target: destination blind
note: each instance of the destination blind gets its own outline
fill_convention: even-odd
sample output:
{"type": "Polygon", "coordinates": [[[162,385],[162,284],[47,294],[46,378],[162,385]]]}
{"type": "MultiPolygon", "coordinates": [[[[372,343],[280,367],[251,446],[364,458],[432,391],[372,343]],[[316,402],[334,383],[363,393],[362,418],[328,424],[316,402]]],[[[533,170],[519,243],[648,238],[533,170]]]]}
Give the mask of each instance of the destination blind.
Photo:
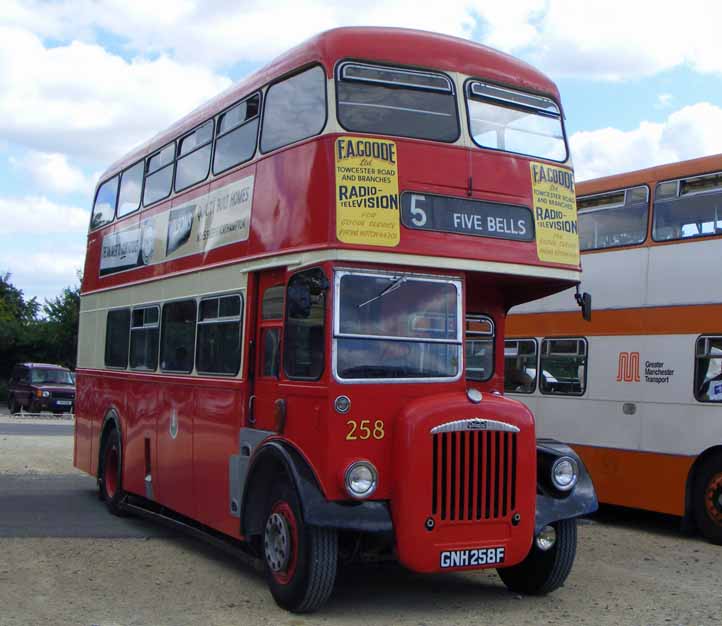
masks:
{"type": "Polygon", "coordinates": [[[408,228],[523,241],[534,241],[534,228],[532,214],[528,208],[521,206],[410,192],[404,192],[401,197],[401,221],[408,228]]]}

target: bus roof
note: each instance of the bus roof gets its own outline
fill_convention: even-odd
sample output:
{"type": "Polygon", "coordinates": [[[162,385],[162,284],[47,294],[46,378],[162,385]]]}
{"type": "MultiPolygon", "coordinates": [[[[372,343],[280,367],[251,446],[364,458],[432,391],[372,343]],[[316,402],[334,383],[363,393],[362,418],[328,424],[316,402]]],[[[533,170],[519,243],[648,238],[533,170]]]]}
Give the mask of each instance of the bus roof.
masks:
{"type": "Polygon", "coordinates": [[[455,71],[494,82],[519,87],[528,91],[551,95],[559,102],[558,89],[549,78],[523,61],[480,44],[459,38],[430,32],[409,29],[374,27],[344,27],[323,32],[284,53],[264,67],[200,106],[149,140],[138,146],[110,166],[101,177],[101,181],[130,165],[234,103],[277,78],[295,69],[314,62],[321,62],[330,70],[338,59],[352,58],[449,71],[455,71]]]}
{"type": "Polygon", "coordinates": [[[595,194],[618,189],[623,189],[658,181],[671,180],[713,172],[722,171],[722,154],[718,154],[674,163],[666,164],[580,182],[576,186],[577,197],[595,194]]]}

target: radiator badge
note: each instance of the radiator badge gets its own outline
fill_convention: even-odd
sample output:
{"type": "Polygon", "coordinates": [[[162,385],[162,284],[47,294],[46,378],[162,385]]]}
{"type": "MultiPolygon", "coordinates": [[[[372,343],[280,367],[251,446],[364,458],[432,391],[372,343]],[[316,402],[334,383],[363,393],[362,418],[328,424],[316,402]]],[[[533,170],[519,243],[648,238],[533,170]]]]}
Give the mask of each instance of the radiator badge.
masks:
{"type": "Polygon", "coordinates": [[[521,430],[516,426],[499,421],[479,418],[472,418],[468,419],[457,420],[445,423],[432,428],[430,432],[434,435],[442,433],[466,431],[495,431],[517,433],[521,430]]]}

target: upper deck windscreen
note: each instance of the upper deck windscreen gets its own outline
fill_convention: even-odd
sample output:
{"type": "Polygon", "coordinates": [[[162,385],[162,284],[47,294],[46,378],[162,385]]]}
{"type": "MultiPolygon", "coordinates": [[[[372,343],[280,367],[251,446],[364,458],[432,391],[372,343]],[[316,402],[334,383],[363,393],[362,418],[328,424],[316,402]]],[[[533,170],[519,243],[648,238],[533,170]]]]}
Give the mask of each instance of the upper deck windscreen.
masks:
{"type": "Polygon", "coordinates": [[[455,141],[459,135],[459,123],[452,80],[442,74],[355,63],[343,63],[337,71],[337,101],[339,122],[346,129],[351,131],[392,135],[449,142],[455,141]]]}
{"type": "Polygon", "coordinates": [[[562,162],[566,160],[567,154],[561,112],[557,104],[551,99],[476,81],[467,83],[467,102],[471,134],[474,142],[480,147],[527,155],[562,162]]]}

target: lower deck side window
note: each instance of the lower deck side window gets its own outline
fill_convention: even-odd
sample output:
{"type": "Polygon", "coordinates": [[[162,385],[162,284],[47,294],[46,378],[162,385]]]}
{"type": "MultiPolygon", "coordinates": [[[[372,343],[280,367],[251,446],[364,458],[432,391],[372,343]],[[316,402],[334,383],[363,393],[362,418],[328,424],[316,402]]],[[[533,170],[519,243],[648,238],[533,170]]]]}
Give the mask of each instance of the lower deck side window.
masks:
{"type": "Polygon", "coordinates": [[[240,369],[241,350],[241,313],[242,309],[240,294],[205,299],[201,301],[198,328],[196,365],[198,372],[214,374],[236,375],[240,369]]]}
{"type": "Polygon", "coordinates": [[[128,354],[130,323],[130,309],[110,310],[107,316],[105,355],[105,367],[126,368],[128,364],[128,354]]]}
{"type": "Polygon", "coordinates": [[[583,395],[586,388],[587,350],[587,340],[583,338],[564,338],[562,339],[543,339],[541,347],[539,385],[541,393],[557,395],[583,395]]]}
{"type": "Polygon", "coordinates": [[[698,338],[696,345],[694,392],[695,398],[701,402],[722,402],[722,336],[707,336],[698,338]]]}
{"type": "Polygon", "coordinates": [[[184,300],[164,304],[162,318],[161,357],[161,369],[166,371],[190,373],[193,369],[196,322],[196,300],[184,300]]]}

